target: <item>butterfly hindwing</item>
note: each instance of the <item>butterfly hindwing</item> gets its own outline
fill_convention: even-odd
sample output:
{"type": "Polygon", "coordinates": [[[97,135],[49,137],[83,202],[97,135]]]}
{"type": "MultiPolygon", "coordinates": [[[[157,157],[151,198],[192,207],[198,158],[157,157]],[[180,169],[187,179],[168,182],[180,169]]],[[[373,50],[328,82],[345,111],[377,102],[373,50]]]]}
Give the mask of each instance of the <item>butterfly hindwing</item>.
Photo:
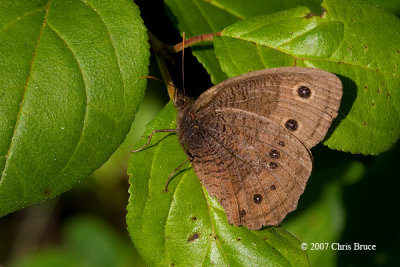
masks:
{"type": "Polygon", "coordinates": [[[193,157],[192,164],[203,185],[211,196],[216,196],[224,208],[230,223],[237,225],[245,225],[250,229],[258,229],[265,225],[278,225],[288,213],[296,208],[298,200],[304,189],[312,168],[312,160],[308,150],[298,139],[286,131],[279,125],[273,121],[255,114],[251,115],[246,113],[222,109],[198,121],[199,137],[186,144],[189,151],[193,157]]]}

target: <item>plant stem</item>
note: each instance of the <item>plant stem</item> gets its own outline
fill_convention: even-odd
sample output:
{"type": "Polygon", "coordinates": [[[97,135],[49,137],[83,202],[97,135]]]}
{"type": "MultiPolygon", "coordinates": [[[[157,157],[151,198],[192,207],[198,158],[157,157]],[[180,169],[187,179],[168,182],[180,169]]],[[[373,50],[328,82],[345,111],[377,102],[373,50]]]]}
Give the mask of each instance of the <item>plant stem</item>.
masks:
{"type": "Polygon", "coordinates": [[[171,46],[165,44],[158,39],[155,35],[148,31],[148,35],[150,44],[152,49],[153,49],[154,53],[160,72],[161,73],[163,82],[166,84],[169,97],[172,100],[174,100],[175,88],[165,60],[165,58],[171,61],[172,61],[172,59],[169,50],[170,52],[171,46]]]}
{"type": "MultiPolygon", "coordinates": [[[[193,37],[186,40],[185,41],[185,48],[186,48],[193,45],[194,44],[206,41],[212,41],[215,34],[216,35],[220,35],[220,32],[217,33],[205,34],[193,37]]],[[[183,48],[182,43],[183,42],[181,42],[169,48],[172,49],[169,51],[176,53],[182,51],[183,48]]]]}
{"type": "Polygon", "coordinates": [[[153,34],[149,31],[148,32],[148,36],[151,47],[154,51],[154,52],[159,54],[165,58],[172,61],[170,53],[172,48],[171,47],[171,46],[166,44],[162,42],[153,34]]]}
{"type": "Polygon", "coordinates": [[[167,89],[169,97],[172,100],[174,100],[175,91],[175,87],[173,83],[172,78],[170,74],[164,58],[160,54],[156,53],[155,54],[155,55],[163,80],[167,86],[167,89]]]}
{"type": "Polygon", "coordinates": [[[174,101],[175,88],[165,60],[166,59],[172,61],[171,54],[169,53],[175,53],[179,52],[183,50],[183,45],[185,49],[186,48],[200,42],[209,41],[213,40],[214,35],[220,35],[220,32],[216,33],[206,34],[201,35],[190,38],[173,46],[168,45],[160,41],[155,35],[148,31],[149,40],[151,47],[155,53],[155,55],[163,80],[167,86],[168,94],[170,99],[174,101]]]}

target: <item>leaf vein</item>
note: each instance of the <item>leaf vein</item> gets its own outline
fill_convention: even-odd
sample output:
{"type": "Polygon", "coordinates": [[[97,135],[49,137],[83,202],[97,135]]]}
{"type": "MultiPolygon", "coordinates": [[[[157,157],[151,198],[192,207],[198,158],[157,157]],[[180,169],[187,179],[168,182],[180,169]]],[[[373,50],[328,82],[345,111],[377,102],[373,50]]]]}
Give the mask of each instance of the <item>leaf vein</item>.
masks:
{"type": "Polygon", "coordinates": [[[110,31],[102,17],[96,9],[86,1],[82,0],[81,1],[82,3],[88,7],[93,10],[94,13],[98,16],[100,20],[103,24],[105,28],[111,44],[114,53],[113,54],[118,65],[118,70],[122,84],[123,84],[123,94],[124,104],[123,115],[119,117],[118,121],[117,119],[117,125],[123,119],[124,119],[126,111],[126,96],[125,98],[126,92],[126,85],[124,80],[122,77],[121,69],[121,65],[117,54],[117,50],[115,48],[115,42],[111,35],[110,31]]]}
{"type": "Polygon", "coordinates": [[[243,20],[247,17],[242,16],[234,11],[216,2],[211,0],[205,1],[204,0],[202,1],[210,5],[220,9],[233,16],[241,20],[243,20]]]}
{"type": "Polygon", "coordinates": [[[208,18],[204,13],[204,11],[197,2],[198,1],[193,1],[193,2],[196,6],[198,9],[200,14],[203,18],[210,28],[212,32],[216,31],[217,30],[213,28],[208,18]]]}
{"type": "MultiPolygon", "coordinates": [[[[203,193],[205,198],[206,198],[208,210],[209,216],[210,214],[210,218],[212,229],[213,235],[216,235],[215,227],[214,225],[215,223],[212,216],[211,215],[211,211],[212,207],[209,204],[206,195],[207,194],[206,189],[202,186],[203,193]]],[[[212,241],[216,243],[218,250],[219,248],[220,253],[223,258],[225,262],[229,263],[225,254],[225,252],[222,248],[218,238],[216,239],[213,238],[215,237],[211,237],[210,240],[210,245],[212,241]],[[216,241],[213,241],[214,240],[216,241]]]]}
{"type": "Polygon", "coordinates": [[[35,9],[30,11],[15,19],[10,22],[2,28],[0,30],[0,34],[1,34],[9,28],[18,22],[20,22],[27,17],[32,15],[36,13],[47,9],[47,4],[46,6],[35,9]]]}
{"type": "Polygon", "coordinates": [[[262,65],[267,66],[267,65],[264,61],[263,57],[262,57],[260,49],[260,45],[256,44],[255,43],[256,49],[256,50],[260,58],[260,63],[261,61],[262,65]]]}
{"type": "MultiPolygon", "coordinates": [[[[239,70],[240,70],[239,64],[236,63],[234,59],[236,58],[234,57],[232,57],[229,49],[226,49],[228,55],[234,67],[237,69],[236,72],[239,70]]],[[[221,38],[222,41],[225,45],[225,42],[224,38],[221,38]]],[[[227,47],[226,44],[225,47],[227,47]]]]}
{"type": "Polygon", "coordinates": [[[26,81],[24,85],[24,89],[21,100],[20,101],[20,107],[18,111],[15,125],[13,131],[13,133],[6,156],[6,161],[3,169],[0,176],[0,186],[1,184],[3,179],[2,179],[7,168],[9,161],[9,157],[12,149],[14,138],[15,135],[19,124],[22,111],[25,101],[25,97],[27,92],[28,84],[30,80],[32,72],[33,65],[36,57],[37,52],[43,33],[44,28],[47,23],[47,17],[48,13],[51,3],[51,1],[49,1],[46,7],[46,12],[43,18],[43,20],[37,41],[35,47],[33,56],[31,60],[30,66],[28,74],[26,81]]]}
{"type": "Polygon", "coordinates": [[[328,62],[338,64],[342,64],[361,68],[380,73],[388,75],[392,75],[392,74],[378,69],[374,69],[367,66],[365,66],[349,62],[342,61],[338,60],[337,61],[330,59],[324,59],[308,58],[304,58],[293,55],[282,50],[277,47],[274,47],[263,44],[259,44],[254,41],[246,40],[243,39],[239,37],[226,36],[222,36],[224,37],[241,40],[242,41],[246,41],[252,43],[256,45],[261,45],[275,50],[289,56],[293,57],[298,60],[305,61],[310,61],[308,62],[317,61],[328,62]]]}
{"type": "Polygon", "coordinates": [[[80,135],[78,142],[75,145],[75,147],[68,160],[65,164],[64,166],[59,173],[55,176],[54,180],[58,180],[57,179],[64,171],[68,166],[77,150],[77,149],[82,141],[82,138],[84,130],[88,115],[88,95],[86,81],[85,76],[82,69],[78,59],[74,51],[68,43],[56,29],[50,24],[48,24],[49,28],[50,29],[56,34],[65,45],[68,50],[70,51],[74,58],[76,62],[80,72],[85,88],[85,100],[86,98],[85,112],[80,135]]]}

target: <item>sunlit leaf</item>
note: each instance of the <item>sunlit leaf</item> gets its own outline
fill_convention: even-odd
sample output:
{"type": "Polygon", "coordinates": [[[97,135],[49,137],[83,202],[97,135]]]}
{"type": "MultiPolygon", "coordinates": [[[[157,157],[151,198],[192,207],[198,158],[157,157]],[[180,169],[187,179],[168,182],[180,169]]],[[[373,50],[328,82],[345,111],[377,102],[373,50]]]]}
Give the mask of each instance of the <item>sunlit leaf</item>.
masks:
{"type": "Polygon", "coordinates": [[[124,0],[113,1],[79,0],[65,1],[61,0],[17,1],[6,0],[0,2],[0,187],[0,216],[4,215],[33,203],[55,196],[71,188],[73,184],[84,178],[103,164],[124,139],[143,96],[146,82],[138,78],[146,74],[149,56],[146,31],[139,14],[139,10],[132,1],[124,0]]]}

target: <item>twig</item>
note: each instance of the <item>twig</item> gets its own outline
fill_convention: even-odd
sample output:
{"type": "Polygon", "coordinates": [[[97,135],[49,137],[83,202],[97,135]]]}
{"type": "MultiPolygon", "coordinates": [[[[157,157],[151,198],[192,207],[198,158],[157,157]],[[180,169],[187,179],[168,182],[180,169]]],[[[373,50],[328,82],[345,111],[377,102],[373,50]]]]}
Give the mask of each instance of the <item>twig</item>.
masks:
{"type": "Polygon", "coordinates": [[[150,45],[154,52],[159,54],[165,58],[170,61],[172,61],[171,54],[170,56],[171,46],[166,44],[162,42],[153,34],[149,31],[148,32],[148,37],[150,45]]]}
{"type": "Polygon", "coordinates": [[[160,41],[155,35],[148,31],[149,41],[154,52],[155,52],[155,56],[162,76],[164,81],[167,85],[168,94],[171,100],[174,100],[175,88],[170,74],[166,64],[165,59],[172,61],[171,53],[176,53],[182,51],[184,46],[186,48],[194,44],[206,41],[212,41],[215,34],[216,35],[220,35],[220,32],[216,33],[206,34],[201,35],[190,38],[173,46],[168,45],[160,41]]]}
{"type": "MultiPolygon", "coordinates": [[[[206,41],[212,41],[214,36],[217,35],[219,36],[221,33],[219,32],[217,33],[205,34],[193,37],[186,40],[185,41],[185,48],[186,48],[193,45],[194,44],[206,41]]],[[[169,48],[172,49],[169,51],[176,53],[182,51],[183,47],[182,42],[181,42],[169,48]]]]}
{"type": "Polygon", "coordinates": [[[156,53],[155,54],[156,60],[159,67],[160,72],[162,76],[163,80],[167,86],[167,89],[169,97],[172,100],[174,100],[175,90],[176,87],[175,87],[170,74],[164,58],[160,54],[156,53]]]}

